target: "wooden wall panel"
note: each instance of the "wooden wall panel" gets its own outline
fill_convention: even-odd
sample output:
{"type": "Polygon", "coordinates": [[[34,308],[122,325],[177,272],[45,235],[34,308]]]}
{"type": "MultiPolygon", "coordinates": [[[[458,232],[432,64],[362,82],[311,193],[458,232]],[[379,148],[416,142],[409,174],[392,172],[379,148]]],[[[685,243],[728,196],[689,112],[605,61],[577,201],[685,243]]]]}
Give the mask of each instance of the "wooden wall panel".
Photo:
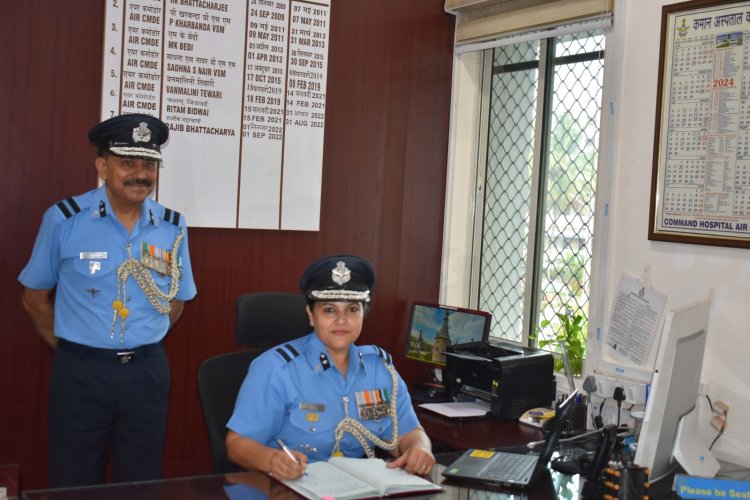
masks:
{"type": "MultiPolygon", "coordinates": [[[[402,353],[410,301],[438,299],[452,63],[453,18],[442,11],[443,0],[332,0],[321,225],[319,232],[206,229],[190,229],[189,243],[199,292],[166,340],[173,376],[164,471],[169,477],[210,471],[210,455],[196,388],[196,370],[203,359],[233,349],[234,301],[239,294],[265,290],[298,291],[299,275],[311,260],[327,253],[357,253],[372,259],[378,274],[373,306],[360,343],[377,343],[394,354],[398,366],[407,379],[425,377],[424,367],[405,364],[402,353]]],[[[21,288],[15,279],[28,258],[43,210],[61,198],[83,192],[95,186],[94,149],[86,143],[86,132],[98,120],[104,4],[101,0],[78,0],[75,5],[57,0],[29,0],[5,3],[0,21],[0,135],[3,139],[0,157],[3,190],[0,259],[0,395],[0,463],[21,463],[22,488],[38,488],[46,485],[46,398],[51,354],[39,343],[19,301],[21,288]]]]}

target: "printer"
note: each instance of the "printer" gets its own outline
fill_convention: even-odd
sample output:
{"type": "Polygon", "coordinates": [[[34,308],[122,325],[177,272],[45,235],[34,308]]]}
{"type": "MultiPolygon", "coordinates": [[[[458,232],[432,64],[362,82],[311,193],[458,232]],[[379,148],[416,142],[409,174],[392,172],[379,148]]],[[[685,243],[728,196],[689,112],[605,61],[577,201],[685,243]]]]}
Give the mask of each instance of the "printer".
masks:
{"type": "Polygon", "coordinates": [[[491,418],[498,420],[517,420],[525,411],[535,407],[550,406],[556,397],[556,383],[553,371],[553,355],[546,351],[525,347],[506,341],[493,340],[452,345],[448,345],[444,353],[446,360],[443,379],[448,396],[454,400],[466,399],[466,396],[489,401],[491,418]]]}

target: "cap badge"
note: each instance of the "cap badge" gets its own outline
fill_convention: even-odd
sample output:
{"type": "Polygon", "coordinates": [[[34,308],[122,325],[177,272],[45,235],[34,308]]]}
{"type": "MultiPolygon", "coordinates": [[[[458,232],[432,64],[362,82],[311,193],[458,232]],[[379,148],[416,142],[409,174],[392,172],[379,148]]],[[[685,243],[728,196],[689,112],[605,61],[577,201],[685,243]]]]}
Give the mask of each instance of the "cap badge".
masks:
{"type": "Polygon", "coordinates": [[[351,277],[351,272],[345,265],[344,261],[338,261],[335,267],[332,271],[332,281],[339,285],[342,285],[350,281],[351,277]]]}
{"type": "Polygon", "coordinates": [[[140,122],[137,128],[133,129],[133,133],[132,137],[134,142],[149,142],[151,138],[151,132],[148,127],[146,122],[140,122]]]}

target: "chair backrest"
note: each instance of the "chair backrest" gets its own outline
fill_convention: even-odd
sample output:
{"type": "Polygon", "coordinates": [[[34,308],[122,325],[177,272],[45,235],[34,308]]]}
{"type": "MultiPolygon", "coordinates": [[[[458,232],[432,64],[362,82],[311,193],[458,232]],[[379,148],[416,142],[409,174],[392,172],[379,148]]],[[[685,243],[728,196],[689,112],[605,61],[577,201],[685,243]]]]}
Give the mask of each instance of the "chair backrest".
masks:
{"type": "Polygon", "coordinates": [[[214,469],[215,473],[223,473],[242,470],[228,461],[225,440],[227,432],[226,425],[233,412],[235,401],[241,385],[246,375],[250,362],[264,351],[255,349],[246,351],[228,353],[213,357],[203,361],[198,370],[198,387],[201,404],[208,433],[214,469]]]}
{"type": "Polygon", "coordinates": [[[255,344],[255,349],[219,355],[203,361],[198,370],[198,388],[210,443],[214,472],[220,473],[242,470],[228,461],[225,443],[227,430],[226,425],[232,414],[239,389],[247,373],[250,362],[270,347],[298,338],[312,331],[305,309],[306,301],[302,295],[279,292],[260,292],[240,296],[237,300],[237,325],[235,335],[236,343],[240,345],[255,344]]]}
{"type": "Polygon", "coordinates": [[[304,295],[281,292],[259,292],[239,296],[236,303],[237,317],[235,336],[236,343],[240,345],[255,344],[257,348],[266,349],[282,343],[302,336],[312,331],[306,311],[306,300],[304,295]]]}

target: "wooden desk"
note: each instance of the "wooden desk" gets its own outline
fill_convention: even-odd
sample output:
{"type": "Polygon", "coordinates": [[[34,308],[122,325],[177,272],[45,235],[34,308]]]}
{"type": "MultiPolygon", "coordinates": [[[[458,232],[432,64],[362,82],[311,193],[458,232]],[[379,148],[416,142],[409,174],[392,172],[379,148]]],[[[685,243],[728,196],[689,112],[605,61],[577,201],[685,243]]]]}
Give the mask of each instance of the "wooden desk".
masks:
{"type": "MultiPolygon", "coordinates": [[[[258,500],[266,498],[274,500],[299,500],[301,497],[266,474],[254,471],[235,473],[190,477],[132,483],[124,483],[95,486],[49,490],[24,491],[21,498],[25,500],[88,500],[92,499],[123,500],[143,499],[154,500],[181,500],[185,499],[218,500],[228,499],[233,500],[258,500]]],[[[406,497],[411,499],[452,500],[471,498],[493,500],[552,500],[560,498],[576,498],[578,489],[578,476],[555,475],[554,481],[549,472],[545,473],[533,487],[527,490],[518,490],[484,487],[479,489],[463,485],[443,483],[440,472],[457,457],[457,453],[438,455],[439,465],[434,468],[430,476],[433,481],[444,486],[444,492],[430,496],[406,497]]]]}
{"type": "MultiPolygon", "coordinates": [[[[79,500],[95,498],[120,499],[175,499],[198,498],[205,500],[222,499],[253,499],[266,498],[286,500],[297,500],[301,497],[263,473],[255,471],[201,476],[134,483],[123,483],[65,489],[24,491],[21,498],[28,500],[79,500]]],[[[456,450],[521,445],[544,438],[540,431],[513,421],[505,422],[496,421],[485,418],[460,420],[450,419],[424,409],[417,407],[417,414],[426,431],[436,445],[456,450]]],[[[512,499],[547,500],[561,497],[576,498],[578,489],[578,477],[546,472],[531,489],[521,491],[513,489],[481,487],[481,491],[492,491],[484,496],[493,500],[512,499]]],[[[428,497],[435,500],[452,500],[460,498],[479,498],[476,493],[468,494],[479,488],[455,483],[444,483],[440,472],[458,457],[459,453],[436,453],[439,465],[432,470],[431,479],[445,487],[444,493],[428,497]]]]}
{"type": "MultiPolygon", "coordinates": [[[[543,433],[539,430],[529,426],[521,424],[516,421],[496,421],[488,418],[466,419],[461,420],[448,418],[415,405],[416,413],[427,434],[435,444],[454,450],[465,450],[469,448],[492,448],[522,445],[532,441],[536,441],[544,439],[543,433]]],[[[441,446],[436,446],[437,450],[441,446]]]]}
{"type": "MultiPolygon", "coordinates": [[[[85,500],[99,498],[130,500],[134,499],[165,500],[200,499],[204,500],[225,499],[245,499],[300,500],[300,496],[263,473],[251,471],[238,473],[211,475],[132,483],[124,483],[66,489],[23,491],[21,498],[25,500],[85,500]]],[[[456,450],[464,450],[468,448],[487,448],[524,445],[531,441],[542,440],[542,431],[511,421],[496,421],[484,418],[459,420],[450,419],[418,407],[416,411],[424,428],[436,444],[456,450]]],[[[580,477],[576,475],[568,475],[548,470],[543,473],[532,487],[522,490],[510,488],[463,484],[445,480],[440,473],[460,455],[460,451],[447,453],[435,453],[438,464],[432,471],[430,477],[432,481],[442,485],[446,491],[427,497],[408,497],[421,499],[440,500],[474,499],[483,500],[551,500],[562,498],[578,498],[580,477]]]]}

